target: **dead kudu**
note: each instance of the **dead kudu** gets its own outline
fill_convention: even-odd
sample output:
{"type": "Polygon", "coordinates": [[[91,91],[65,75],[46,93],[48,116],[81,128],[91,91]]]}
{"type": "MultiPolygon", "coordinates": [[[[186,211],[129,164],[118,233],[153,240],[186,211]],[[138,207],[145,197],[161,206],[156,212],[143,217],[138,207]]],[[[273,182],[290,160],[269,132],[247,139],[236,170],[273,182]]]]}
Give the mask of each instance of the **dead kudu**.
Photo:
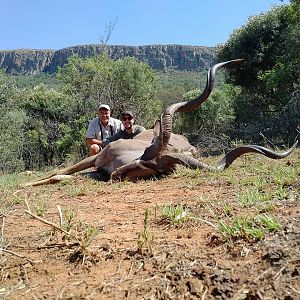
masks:
{"type": "Polygon", "coordinates": [[[82,160],[76,164],[61,170],[43,179],[25,184],[28,186],[34,186],[59,182],[67,178],[71,178],[71,174],[93,167],[98,171],[90,172],[95,174],[103,172],[108,175],[111,180],[121,180],[125,179],[132,180],[149,178],[154,175],[158,176],[162,174],[167,174],[175,170],[179,165],[183,165],[193,168],[203,168],[211,170],[222,170],[230,166],[234,160],[246,153],[252,152],[264,155],[273,159],[280,159],[289,155],[297,145],[297,141],[290,149],[282,153],[278,153],[263,147],[255,145],[240,146],[227,153],[223,159],[214,166],[210,166],[202,163],[192,156],[192,151],[193,147],[185,137],[172,133],[172,119],[175,112],[189,112],[198,108],[209,96],[213,87],[216,71],[220,68],[239,63],[243,60],[237,59],[235,60],[219,63],[213,66],[208,72],[206,86],[200,96],[193,100],[184,102],[176,103],[166,108],[162,114],[161,120],[157,121],[153,130],[148,130],[138,135],[133,140],[118,140],[107,145],[100,153],[82,160]]]}

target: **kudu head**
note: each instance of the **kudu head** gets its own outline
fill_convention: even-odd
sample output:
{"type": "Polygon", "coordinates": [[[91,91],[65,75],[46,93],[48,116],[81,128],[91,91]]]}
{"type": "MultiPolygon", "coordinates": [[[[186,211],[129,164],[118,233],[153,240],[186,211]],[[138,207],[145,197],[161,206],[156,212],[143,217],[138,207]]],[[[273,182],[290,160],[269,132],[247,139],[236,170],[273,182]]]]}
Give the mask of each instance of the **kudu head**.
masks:
{"type": "Polygon", "coordinates": [[[211,93],[214,83],[216,73],[220,68],[239,63],[243,62],[243,59],[236,59],[229,61],[223,62],[216,64],[208,71],[206,85],[202,93],[196,98],[192,100],[173,104],[165,109],[161,116],[161,120],[156,122],[154,129],[154,137],[151,145],[145,149],[144,153],[141,158],[141,160],[146,161],[150,161],[155,159],[159,157],[163,151],[165,151],[170,140],[172,129],[172,124],[173,116],[175,112],[189,112],[194,110],[198,108],[201,104],[205,102],[211,93]]]}

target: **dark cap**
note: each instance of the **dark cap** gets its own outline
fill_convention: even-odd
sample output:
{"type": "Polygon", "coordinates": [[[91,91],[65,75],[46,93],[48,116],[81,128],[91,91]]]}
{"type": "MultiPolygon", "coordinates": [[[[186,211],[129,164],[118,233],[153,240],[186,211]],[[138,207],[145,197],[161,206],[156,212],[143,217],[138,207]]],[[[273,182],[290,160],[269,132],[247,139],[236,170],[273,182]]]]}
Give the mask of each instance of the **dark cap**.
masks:
{"type": "Polygon", "coordinates": [[[128,110],[126,111],[122,111],[120,115],[122,119],[122,116],[127,115],[131,116],[133,119],[134,116],[132,112],[128,110]]]}

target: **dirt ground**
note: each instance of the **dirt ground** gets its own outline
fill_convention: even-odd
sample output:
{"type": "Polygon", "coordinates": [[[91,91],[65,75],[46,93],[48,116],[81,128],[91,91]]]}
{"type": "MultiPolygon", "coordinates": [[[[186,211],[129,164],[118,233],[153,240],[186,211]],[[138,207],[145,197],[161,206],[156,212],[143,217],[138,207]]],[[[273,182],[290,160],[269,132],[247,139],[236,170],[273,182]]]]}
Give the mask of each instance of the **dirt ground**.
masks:
{"type": "MultiPolygon", "coordinates": [[[[300,299],[300,181],[288,188],[292,192],[285,199],[278,201],[274,200],[271,212],[281,225],[279,231],[267,233],[260,241],[249,238],[226,240],[218,229],[218,221],[231,220],[237,216],[245,216],[258,213],[258,207],[244,207],[235,200],[241,186],[231,181],[257,176],[248,169],[248,164],[257,163],[270,164],[270,160],[255,157],[242,162],[220,176],[213,176],[206,172],[199,173],[198,178],[191,175],[171,176],[157,180],[142,181],[135,183],[102,183],[78,177],[75,181],[63,184],[22,189],[12,192],[12,198],[1,214],[2,247],[5,251],[0,252],[0,298],[11,299],[286,299],[300,299]],[[162,209],[165,205],[182,207],[192,217],[184,219],[181,223],[173,223],[162,214],[162,209]],[[65,228],[65,232],[44,223],[38,217],[60,226],[60,209],[62,218],[61,228],[65,228]],[[35,217],[29,216],[28,209],[35,217]],[[95,228],[98,234],[93,235],[95,228]],[[145,218],[146,212],[150,215],[145,218]]],[[[299,152],[292,163],[299,163],[299,152]]]]}

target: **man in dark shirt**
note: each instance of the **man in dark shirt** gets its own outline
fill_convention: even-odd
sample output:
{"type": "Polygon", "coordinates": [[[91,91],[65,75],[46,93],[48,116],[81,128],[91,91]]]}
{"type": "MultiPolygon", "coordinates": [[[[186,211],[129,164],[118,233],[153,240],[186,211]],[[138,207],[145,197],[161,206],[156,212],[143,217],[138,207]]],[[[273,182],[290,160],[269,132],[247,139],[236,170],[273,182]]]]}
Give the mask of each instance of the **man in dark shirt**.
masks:
{"type": "Polygon", "coordinates": [[[111,142],[115,141],[119,139],[131,139],[138,134],[146,130],[144,127],[138,125],[134,125],[134,117],[132,112],[130,111],[124,111],[120,113],[120,118],[122,122],[124,129],[120,131],[112,136],[107,138],[103,141],[105,145],[109,144],[111,142]]]}

